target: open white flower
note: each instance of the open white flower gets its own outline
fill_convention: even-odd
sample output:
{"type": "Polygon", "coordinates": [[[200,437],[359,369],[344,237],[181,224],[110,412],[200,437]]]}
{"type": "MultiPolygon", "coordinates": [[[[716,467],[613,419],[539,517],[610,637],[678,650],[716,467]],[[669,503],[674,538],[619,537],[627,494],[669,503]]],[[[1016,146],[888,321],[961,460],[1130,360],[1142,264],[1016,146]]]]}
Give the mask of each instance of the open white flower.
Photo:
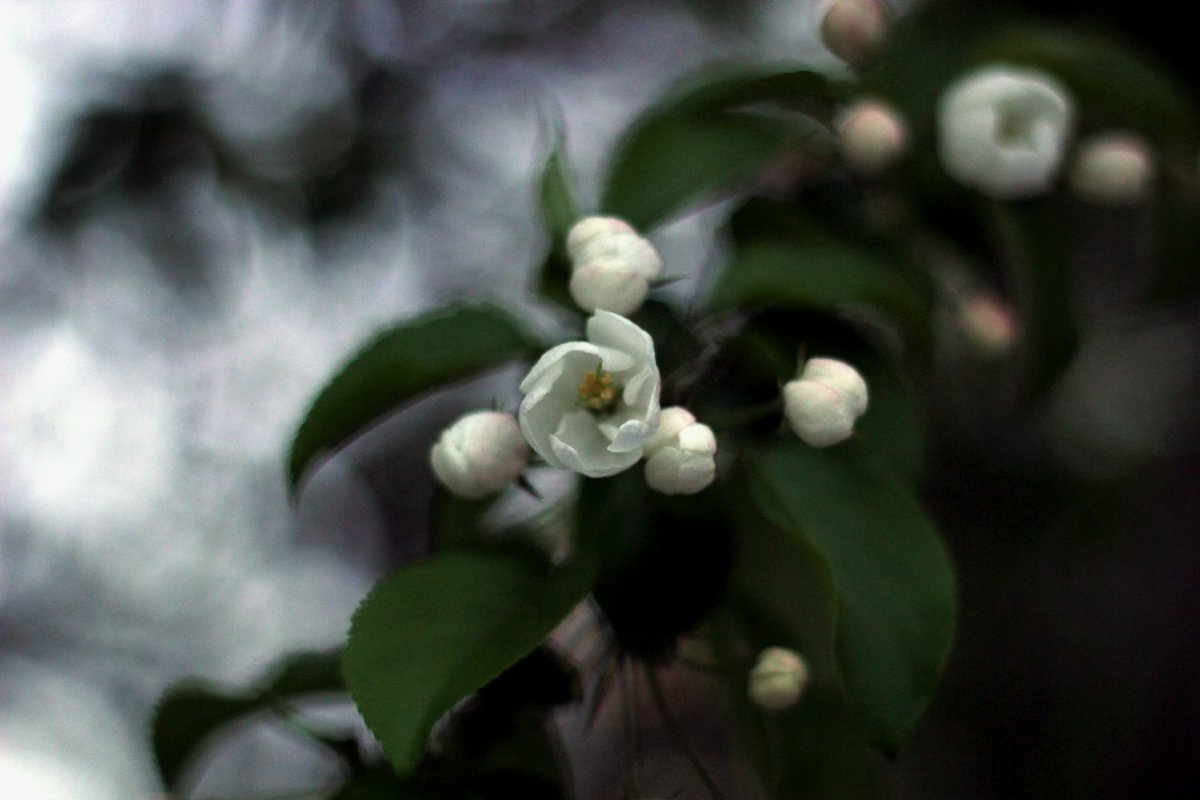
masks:
{"type": "Polygon", "coordinates": [[[513,482],[525,467],[528,459],[528,447],[516,422],[510,414],[491,411],[479,411],[461,417],[443,432],[431,450],[430,457],[431,466],[439,482],[454,494],[471,499],[478,499],[499,491],[513,482]]]}
{"type": "Polygon", "coordinates": [[[658,428],[660,380],[652,338],[634,323],[614,313],[599,310],[586,322],[587,341],[562,343],[542,355],[519,386],[525,395],[518,412],[521,429],[530,446],[551,466],[574,471],[590,477],[603,477],[615,474],[637,463],[658,428]]]}
{"type": "Polygon", "coordinates": [[[1048,190],[1059,171],[1072,127],[1073,115],[1072,102],[1065,88],[1051,76],[1036,70],[998,65],[990,65],[961,77],[945,90],[939,106],[939,154],[944,168],[956,180],[1001,200],[1033,196],[1048,190]]]}
{"type": "Polygon", "coordinates": [[[785,414],[793,431],[810,446],[824,447],[836,444],[850,437],[857,419],[867,410],[868,394],[866,383],[858,371],[844,362],[829,358],[813,358],[808,360],[799,378],[784,385],[785,414]]]}
{"type": "Polygon", "coordinates": [[[697,422],[695,417],[684,408],[676,406],[662,410],[658,431],[646,446],[645,480],[650,488],[669,495],[698,493],[711,484],[715,477],[715,455],[717,444],[714,434],[708,426],[697,422]]]}
{"type": "Polygon", "coordinates": [[[653,245],[632,227],[620,219],[596,216],[584,218],[574,225],[568,235],[566,244],[572,263],[572,272],[569,287],[573,300],[585,311],[606,310],[624,316],[639,310],[649,291],[650,283],[661,274],[662,260],[653,245]]]}
{"type": "Polygon", "coordinates": [[[797,652],[781,647],[769,647],[761,651],[749,675],[748,693],[753,703],[767,712],[778,712],[794,705],[802,695],[808,683],[808,668],[803,658],[797,652]]]}

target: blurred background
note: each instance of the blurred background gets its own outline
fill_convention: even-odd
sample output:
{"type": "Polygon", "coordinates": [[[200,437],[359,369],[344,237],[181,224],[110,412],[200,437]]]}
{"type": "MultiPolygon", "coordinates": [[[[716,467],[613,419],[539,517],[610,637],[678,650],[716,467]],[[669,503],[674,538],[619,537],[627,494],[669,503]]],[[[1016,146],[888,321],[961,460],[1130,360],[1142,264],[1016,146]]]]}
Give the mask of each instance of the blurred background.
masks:
{"type": "MultiPolygon", "coordinates": [[[[148,747],[148,720],[160,691],[185,675],[245,683],[287,650],[339,645],[350,613],[381,571],[418,547],[431,481],[424,467],[426,447],[446,419],[512,386],[501,376],[468,387],[448,405],[416,407],[324,465],[294,507],[286,495],[283,458],[294,426],[325,377],[375,327],[453,298],[488,296],[525,306],[528,279],[546,245],[535,211],[534,180],[559,120],[585,196],[595,197],[612,143],[633,117],[683,73],[720,58],[799,59],[827,70],[843,69],[819,42],[816,0],[405,0],[156,2],[152,0],[6,0],[0,7],[0,104],[8,121],[0,140],[0,798],[126,800],[162,794],[148,747]]],[[[984,409],[988,387],[946,360],[934,390],[945,400],[928,494],[960,568],[961,624],[942,693],[889,774],[893,792],[903,797],[1172,796],[1200,783],[1200,459],[1196,445],[1200,307],[1191,299],[1152,314],[1129,306],[1127,261],[1099,236],[1077,287],[1091,334],[1044,417],[1029,426],[984,409]],[[1090,486],[1120,486],[1111,506],[1066,506],[1035,467],[1046,459],[1090,486]]],[[[208,795],[251,795],[320,780],[330,765],[298,756],[285,736],[263,732],[204,776],[208,795]]],[[[712,255],[712,210],[672,223],[654,234],[672,274],[695,274],[712,255]]],[[[1117,4],[1034,4],[1061,16],[1101,14],[1181,70],[1188,64],[1181,40],[1117,4]]],[[[1085,217],[1072,224],[1136,238],[1137,220],[1085,217]]]]}

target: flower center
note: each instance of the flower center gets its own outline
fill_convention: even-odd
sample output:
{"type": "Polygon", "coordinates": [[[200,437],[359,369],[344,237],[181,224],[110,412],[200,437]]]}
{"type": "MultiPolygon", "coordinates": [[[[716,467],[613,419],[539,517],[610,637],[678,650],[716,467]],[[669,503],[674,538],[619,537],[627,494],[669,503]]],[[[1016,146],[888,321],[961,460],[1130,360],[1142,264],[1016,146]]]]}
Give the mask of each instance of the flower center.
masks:
{"type": "Polygon", "coordinates": [[[996,137],[1000,144],[1012,147],[1027,147],[1031,145],[1029,138],[1032,126],[1032,120],[1029,114],[1017,108],[1008,107],[1000,110],[996,126],[996,137]]]}
{"type": "Polygon", "coordinates": [[[596,413],[611,411],[616,404],[620,387],[614,384],[611,374],[605,371],[598,365],[595,370],[590,371],[585,374],[577,388],[578,404],[596,413]]]}

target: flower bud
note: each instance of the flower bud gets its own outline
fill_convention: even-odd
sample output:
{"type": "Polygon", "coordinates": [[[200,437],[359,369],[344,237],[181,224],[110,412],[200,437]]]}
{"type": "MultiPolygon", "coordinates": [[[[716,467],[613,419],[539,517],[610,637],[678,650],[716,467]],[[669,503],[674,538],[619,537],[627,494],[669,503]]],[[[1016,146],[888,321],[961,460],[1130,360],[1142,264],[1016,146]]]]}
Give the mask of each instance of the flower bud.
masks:
{"type": "Polygon", "coordinates": [[[840,117],[837,126],[840,133],[842,150],[848,164],[856,171],[868,177],[879,174],[892,165],[905,149],[907,141],[907,129],[898,114],[887,104],[872,100],[862,100],[844,111],[840,117]]]}
{"type": "Polygon", "coordinates": [[[1145,142],[1136,135],[1116,132],[1093,136],[1082,145],[1070,175],[1070,186],[1086,200],[1101,205],[1118,206],[1138,203],[1146,197],[1154,172],[1153,158],[1145,142]]]}
{"type": "Polygon", "coordinates": [[[793,431],[810,446],[823,447],[836,444],[848,438],[853,432],[855,422],[867,409],[868,393],[865,381],[853,367],[838,360],[827,358],[813,358],[807,362],[799,378],[784,385],[785,414],[793,431]]]}
{"type": "Polygon", "coordinates": [[[490,411],[481,411],[465,415],[445,429],[431,450],[430,457],[431,466],[439,482],[452,493],[470,499],[478,499],[499,491],[513,482],[527,465],[528,447],[516,420],[509,414],[490,411]]]}
{"type": "Polygon", "coordinates": [[[714,434],[708,426],[695,421],[695,417],[686,409],[677,406],[661,410],[659,430],[646,446],[645,480],[651,489],[669,495],[698,493],[711,484],[715,477],[715,455],[717,444],[714,434]]]}
{"type": "Polygon", "coordinates": [[[568,234],[566,244],[572,263],[572,275],[568,287],[574,300],[585,311],[605,310],[624,316],[634,313],[642,304],[653,280],[659,276],[662,268],[661,258],[652,244],[622,220],[609,217],[588,217],[577,222],[568,234]]]}
{"type": "Polygon", "coordinates": [[[964,297],[959,308],[959,323],[966,340],[979,355],[987,357],[1000,356],[1010,352],[1016,336],[1016,325],[1011,308],[1002,301],[984,292],[977,292],[964,297]]]}
{"type": "Polygon", "coordinates": [[[829,50],[851,66],[862,67],[870,62],[879,49],[887,34],[889,23],[887,12],[879,0],[836,0],[828,8],[821,22],[820,31],[822,41],[829,50]]]}
{"type": "Polygon", "coordinates": [[[808,669],[804,660],[797,652],[781,647],[769,647],[762,651],[749,675],[748,694],[755,705],[768,712],[778,712],[793,706],[803,694],[808,681],[808,669]]]}

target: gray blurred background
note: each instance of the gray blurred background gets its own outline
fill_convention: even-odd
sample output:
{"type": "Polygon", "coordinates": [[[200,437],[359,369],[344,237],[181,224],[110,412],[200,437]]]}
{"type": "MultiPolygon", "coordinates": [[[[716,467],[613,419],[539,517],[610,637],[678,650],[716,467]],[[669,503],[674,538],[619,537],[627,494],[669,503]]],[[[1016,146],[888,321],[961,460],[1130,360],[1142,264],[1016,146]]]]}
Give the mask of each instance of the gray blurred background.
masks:
{"type": "MultiPolygon", "coordinates": [[[[162,793],[148,750],[147,721],[159,692],[184,675],[242,683],[289,650],[339,644],[348,616],[380,571],[417,547],[430,481],[423,467],[426,444],[453,413],[512,390],[503,376],[471,385],[447,406],[417,408],[322,467],[295,508],[287,499],[282,459],[293,428],[325,376],[375,327],[453,298],[489,296],[519,305],[544,246],[532,193],[551,121],[561,118],[585,198],[595,198],[605,159],[622,128],[671,81],[700,64],[727,57],[788,58],[839,69],[816,39],[816,1],[582,0],[212,0],[6,0],[0,7],[0,265],[0,798],[128,800],[162,793]]],[[[1137,539],[1086,547],[1074,535],[1005,542],[966,536],[981,508],[1014,500],[977,493],[941,508],[963,576],[964,620],[946,691],[891,775],[898,795],[1002,798],[1062,780],[1060,795],[1121,797],[1135,787],[1158,786],[1166,796],[1199,781],[1196,668],[1200,660],[1195,429],[1191,408],[1198,357],[1195,309],[1111,326],[1106,284],[1093,289],[1096,335],[1063,386],[1085,400],[1054,429],[1068,468],[1120,470],[1168,447],[1181,464],[1137,539]]],[[[267,730],[205,778],[209,794],[252,794],[319,782],[331,767],[267,730]]],[[[693,274],[710,256],[712,217],[700,213],[655,234],[672,274],[693,274]]],[[[978,475],[945,471],[947,492],[978,475]]]]}

